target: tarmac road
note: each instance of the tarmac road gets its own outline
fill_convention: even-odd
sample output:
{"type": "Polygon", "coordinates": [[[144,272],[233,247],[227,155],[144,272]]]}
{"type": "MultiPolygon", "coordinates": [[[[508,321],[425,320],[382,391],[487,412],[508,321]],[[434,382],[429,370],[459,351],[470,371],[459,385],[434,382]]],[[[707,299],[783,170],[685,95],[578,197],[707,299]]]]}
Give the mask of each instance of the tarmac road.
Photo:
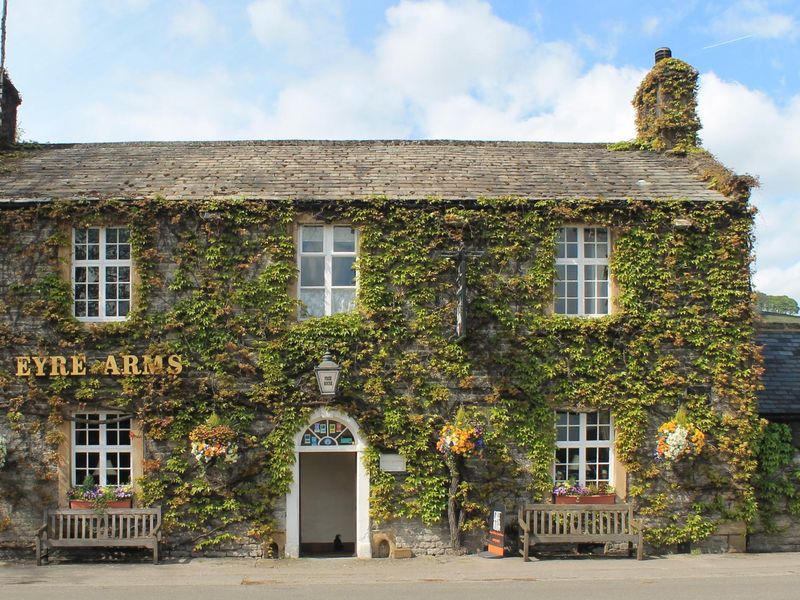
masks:
{"type": "Polygon", "coordinates": [[[19,563],[0,563],[0,600],[142,600],[315,599],[382,600],[409,599],[466,600],[471,598],[513,600],[525,598],[615,600],[693,599],[714,600],[800,600],[800,553],[766,554],[680,555],[653,557],[641,562],[625,558],[571,558],[524,563],[520,558],[484,559],[476,556],[431,558],[426,556],[407,560],[309,559],[292,560],[202,559],[166,562],[160,565],[123,563],[58,563],[41,567],[19,563]]]}

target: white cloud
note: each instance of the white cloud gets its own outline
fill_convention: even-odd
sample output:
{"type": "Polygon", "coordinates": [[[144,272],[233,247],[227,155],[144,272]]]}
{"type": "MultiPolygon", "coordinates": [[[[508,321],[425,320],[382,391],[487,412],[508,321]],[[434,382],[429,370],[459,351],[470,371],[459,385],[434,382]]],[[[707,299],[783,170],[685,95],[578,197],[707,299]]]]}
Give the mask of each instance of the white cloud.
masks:
{"type": "Polygon", "coordinates": [[[764,0],[739,0],[721,12],[717,18],[712,21],[711,28],[718,35],[734,37],[741,36],[752,36],[760,38],[771,39],[787,37],[795,37],[798,33],[798,25],[792,16],[771,12],[764,0]]]}
{"type": "Polygon", "coordinates": [[[746,172],[759,175],[761,188],[754,191],[752,199],[759,212],[756,218],[756,253],[758,270],[755,279],[756,288],[771,294],[786,294],[800,299],[800,282],[797,259],[800,255],[800,236],[797,229],[800,224],[800,210],[796,201],[796,190],[800,188],[800,145],[796,142],[800,135],[800,96],[793,98],[784,106],[780,106],[762,92],[750,89],[740,83],[723,81],[713,73],[701,76],[698,112],[704,127],[702,133],[705,145],[725,164],[740,173],[746,172]]]}
{"type": "Polygon", "coordinates": [[[404,1],[386,11],[388,28],[377,44],[377,69],[386,82],[398,92],[420,100],[442,98],[474,88],[480,93],[493,93],[495,88],[518,72],[525,58],[530,54],[531,40],[526,31],[495,16],[487,3],[469,0],[457,5],[441,1],[418,2],[404,1]]]}
{"type": "Polygon", "coordinates": [[[800,301],[800,261],[798,261],[787,267],[769,267],[759,268],[754,277],[754,287],[759,291],[773,295],[786,295],[800,301]]]}
{"type": "Polygon", "coordinates": [[[713,73],[702,75],[699,97],[699,115],[703,124],[702,136],[707,146],[727,164],[739,171],[751,172],[760,176],[763,191],[771,195],[794,195],[800,187],[800,146],[797,142],[800,137],[800,96],[796,96],[784,106],[779,106],[763,92],[750,89],[740,83],[723,81],[713,73]]]}
{"type": "Polygon", "coordinates": [[[641,27],[643,32],[647,35],[653,35],[660,29],[661,25],[661,19],[657,16],[651,16],[645,18],[642,23],[641,27]]]}
{"type": "Polygon", "coordinates": [[[171,32],[178,36],[193,38],[202,41],[208,41],[222,34],[223,28],[218,23],[213,13],[205,3],[199,0],[184,0],[173,15],[170,27],[171,32]]]}
{"type": "Polygon", "coordinates": [[[72,49],[82,41],[84,29],[82,14],[87,0],[62,0],[56,3],[49,0],[26,0],[22,2],[9,2],[8,11],[8,34],[9,46],[31,46],[48,51],[63,51],[72,49]]]}
{"type": "Polygon", "coordinates": [[[110,94],[101,102],[94,102],[83,107],[80,129],[75,131],[75,135],[92,141],[119,140],[153,140],[240,139],[252,136],[255,126],[263,117],[261,109],[253,103],[240,99],[234,77],[222,70],[215,70],[202,78],[194,79],[166,73],[157,73],[142,80],[137,92],[110,94]]]}
{"type": "Polygon", "coordinates": [[[269,49],[281,53],[286,61],[312,67],[340,63],[343,55],[352,52],[345,30],[340,0],[256,0],[247,5],[247,13],[252,33],[260,43],[269,49]]]}

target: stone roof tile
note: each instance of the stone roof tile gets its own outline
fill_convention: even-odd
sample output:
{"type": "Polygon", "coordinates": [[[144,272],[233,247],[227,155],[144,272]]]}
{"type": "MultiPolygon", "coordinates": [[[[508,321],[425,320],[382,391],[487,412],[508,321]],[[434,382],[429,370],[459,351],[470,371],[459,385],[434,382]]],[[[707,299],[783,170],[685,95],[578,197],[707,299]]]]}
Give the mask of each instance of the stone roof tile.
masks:
{"type": "Polygon", "coordinates": [[[199,199],[222,196],[240,196],[261,199],[332,200],[382,195],[392,199],[416,199],[432,196],[462,200],[505,195],[549,199],[605,197],[609,199],[686,197],[698,200],[719,200],[724,197],[701,181],[692,159],[643,151],[613,152],[601,144],[518,142],[420,141],[244,141],[240,142],[151,142],[47,145],[4,162],[0,180],[0,200],[100,197],[135,198],[159,195],[169,199],[199,199]]]}

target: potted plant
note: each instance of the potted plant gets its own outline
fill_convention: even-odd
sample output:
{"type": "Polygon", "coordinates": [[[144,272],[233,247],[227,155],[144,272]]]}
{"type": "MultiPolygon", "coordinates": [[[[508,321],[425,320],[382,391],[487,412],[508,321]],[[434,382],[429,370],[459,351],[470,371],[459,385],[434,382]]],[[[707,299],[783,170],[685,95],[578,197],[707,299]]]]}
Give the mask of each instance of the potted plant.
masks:
{"type": "Polygon", "coordinates": [[[81,485],[71,488],[68,493],[70,509],[90,509],[102,511],[108,508],[130,508],[132,504],[133,492],[131,485],[117,485],[104,486],[96,485],[92,476],[88,474],[81,485]]]}
{"type": "Polygon", "coordinates": [[[555,504],[614,504],[616,500],[613,486],[604,482],[594,483],[584,486],[578,484],[572,480],[558,483],[553,487],[553,500],[555,504]]]}

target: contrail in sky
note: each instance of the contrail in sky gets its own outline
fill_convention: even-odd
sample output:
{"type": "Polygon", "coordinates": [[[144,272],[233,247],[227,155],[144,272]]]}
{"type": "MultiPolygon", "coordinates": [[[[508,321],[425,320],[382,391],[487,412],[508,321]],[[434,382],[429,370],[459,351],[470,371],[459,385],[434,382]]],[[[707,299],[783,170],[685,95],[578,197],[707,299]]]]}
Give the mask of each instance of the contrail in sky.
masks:
{"type": "Polygon", "coordinates": [[[733,43],[753,37],[751,33],[750,35],[747,35],[733,39],[704,47],[701,49],[710,49],[729,44],[733,43]]]}

